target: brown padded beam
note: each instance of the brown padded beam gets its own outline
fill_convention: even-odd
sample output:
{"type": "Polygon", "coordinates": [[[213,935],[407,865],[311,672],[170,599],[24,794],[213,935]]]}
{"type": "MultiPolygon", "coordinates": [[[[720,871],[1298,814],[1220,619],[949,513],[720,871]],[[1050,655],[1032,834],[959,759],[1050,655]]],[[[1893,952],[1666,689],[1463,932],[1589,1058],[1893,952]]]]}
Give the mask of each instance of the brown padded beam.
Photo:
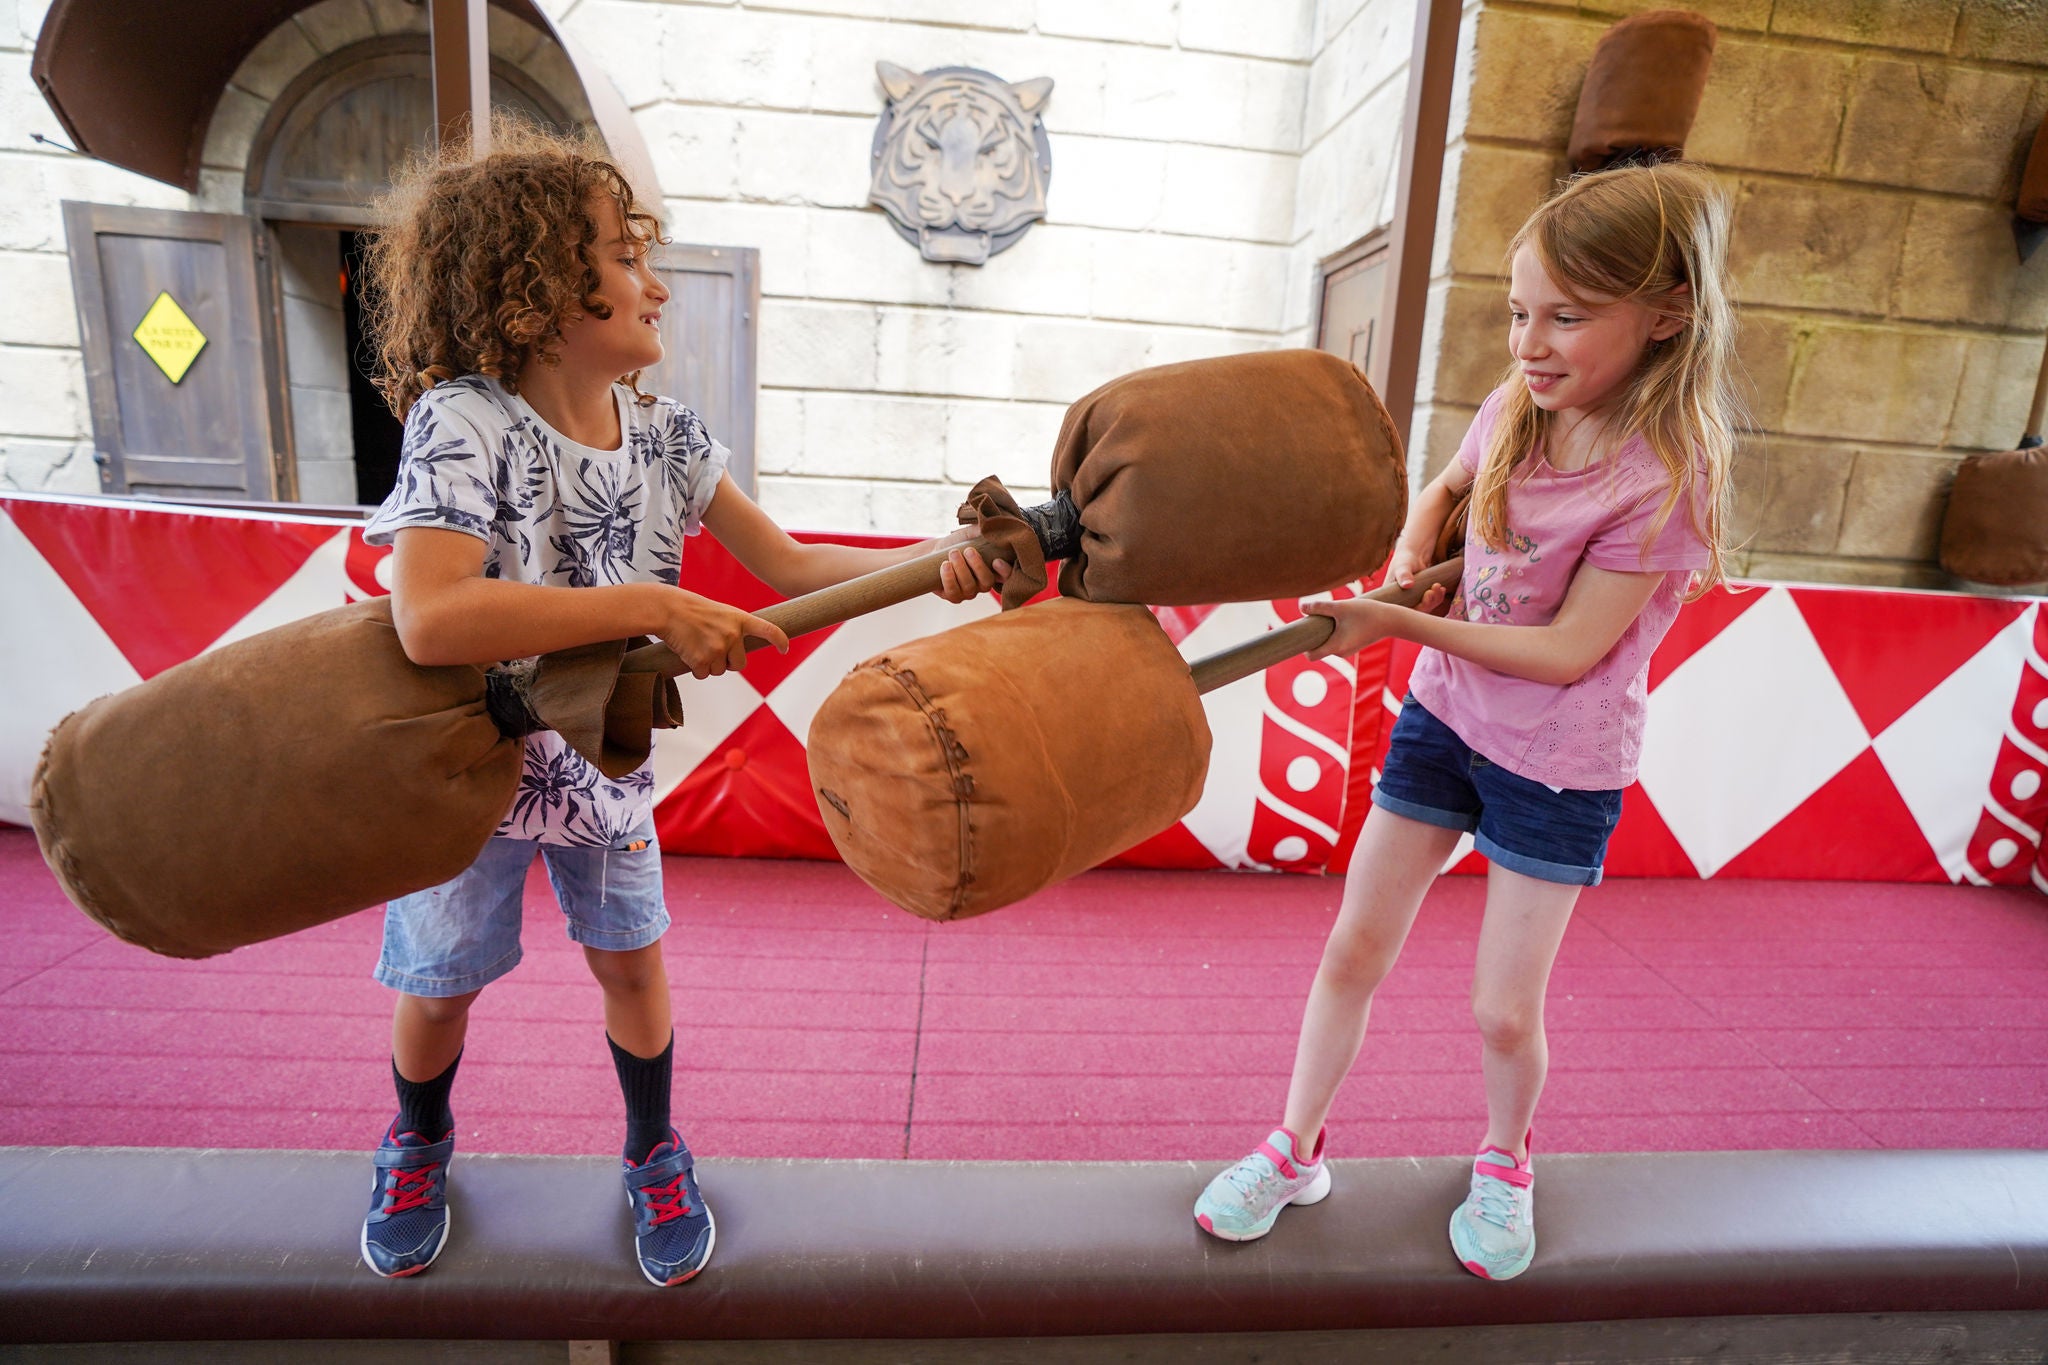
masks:
{"type": "Polygon", "coordinates": [[[1348,1329],[1758,1315],[2040,1311],[2048,1306],[2048,1153],[2012,1151],[1553,1155],[1540,1158],[1541,1245],[1534,1269],[1510,1283],[1481,1283],[1454,1264],[1444,1230],[1470,1169],[1463,1159],[1336,1161],[1333,1197],[1283,1214],[1277,1233],[1257,1244],[1227,1245],[1198,1232],[1189,1209],[1213,1165],[704,1161],[699,1175],[719,1222],[717,1256],[698,1281],[666,1291],[646,1285],[629,1261],[630,1226],[613,1159],[458,1156],[451,1175],[452,1234],[442,1261],[417,1279],[380,1281],[356,1260],[356,1234],[367,1200],[367,1154],[15,1148],[0,1154],[0,1339],[18,1342],[277,1339],[677,1340],[735,1338],[941,1338],[1348,1329]]]}

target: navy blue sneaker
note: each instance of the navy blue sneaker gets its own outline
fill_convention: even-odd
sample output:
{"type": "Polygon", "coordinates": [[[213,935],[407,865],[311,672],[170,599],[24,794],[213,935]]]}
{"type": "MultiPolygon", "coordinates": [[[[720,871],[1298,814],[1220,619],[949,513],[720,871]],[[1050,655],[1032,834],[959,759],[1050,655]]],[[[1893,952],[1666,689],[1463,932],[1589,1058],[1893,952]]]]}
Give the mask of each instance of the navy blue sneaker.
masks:
{"type": "Polygon", "coordinates": [[[424,1271],[438,1255],[447,1240],[449,1221],[446,1191],[447,1167],[455,1149],[453,1132],[437,1143],[416,1132],[398,1133],[395,1120],[374,1155],[375,1175],[371,1205],[361,1233],[362,1258],[378,1276],[405,1277],[424,1271]]]}
{"type": "Polygon", "coordinates": [[[715,1224],[694,1180],[692,1156],[678,1133],[670,1129],[670,1139],[657,1145],[642,1163],[624,1162],[624,1184],[634,1216],[637,1260],[645,1277],[658,1287],[679,1284],[695,1276],[709,1260],[715,1241],[715,1224]]]}

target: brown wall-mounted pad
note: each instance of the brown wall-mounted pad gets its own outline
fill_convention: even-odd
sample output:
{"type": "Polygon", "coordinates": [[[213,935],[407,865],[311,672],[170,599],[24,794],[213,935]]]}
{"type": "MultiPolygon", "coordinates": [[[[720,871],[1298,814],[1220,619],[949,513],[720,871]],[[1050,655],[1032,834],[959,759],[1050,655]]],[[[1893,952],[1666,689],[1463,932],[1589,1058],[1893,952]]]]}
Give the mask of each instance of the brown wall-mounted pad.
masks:
{"type": "Polygon", "coordinates": [[[1059,587],[1064,595],[1098,601],[1178,605],[1264,600],[1315,593],[1369,575],[1383,564],[1406,514],[1407,480],[1402,445],[1378,397],[1355,367],[1338,357],[1314,350],[1286,350],[1222,357],[1146,369],[1113,380],[1070,406],[1055,449],[1050,486],[1069,493],[1082,522],[1082,549],[1063,564],[1059,587]]]}
{"type": "Polygon", "coordinates": [[[1980,454],[1962,461],[1951,488],[1939,544],[1939,561],[1944,571],[1973,582],[2011,586],[2048,581],[2048,446],[1980,454]]]}
{"type": "Polygon", "coordinates": [[[810,774],[822,817],[841,855],[858,875],[893,903],[925,918],[945,921],[987,913],[1083,870],[1165,828],[1193,808],[1201,793],[1211,738],[1187,665],[1145,608],[1063,598],[1028,606],[895,648],[853,669],[814,715],[807,741],[810,774]]]}
{"type": "Polygon", "coordinates": [[[33,781],[32,816],[41,849],[71,900],[119,937],[165,955],[205,957],[302,929],[449,879],[474,860],[510,805],[522,763],[523,740],[504,737],[485,709],[482,670],[471,666],[422,668],[407,660],[391,621],[389,599],[379,598],[298,621],[187,661],[132,689],[94,701],[55,727],[33,781]]]}
{"type": "Polygon", "coordinates": [[[2035,223],[2048,223],[2048,116],[2044,118],[2033,137],[2031,147],[2024,169],[2016,203],[2016,211],[2019,217],[2035,223]]]}
{"type": "Polygon", "coordinates": [[[1663,152],[1681,152],[1699,108],[1716,45],[1717,29],[1706,17],[1687,10],[1658,10],[1635,15],[1614,25],[1596,44],[1582,88],[1569,143],[1569,161],[1576,171],[1594,170],[1608,164],[1617,154],[1639,149],[1663,152]]]}

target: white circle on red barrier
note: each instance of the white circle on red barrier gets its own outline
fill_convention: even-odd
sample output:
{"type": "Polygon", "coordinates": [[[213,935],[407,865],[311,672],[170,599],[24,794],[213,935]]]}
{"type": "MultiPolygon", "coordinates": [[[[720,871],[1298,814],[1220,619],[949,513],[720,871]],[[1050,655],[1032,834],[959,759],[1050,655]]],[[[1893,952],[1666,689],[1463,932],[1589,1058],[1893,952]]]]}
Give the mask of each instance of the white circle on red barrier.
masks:
{"type": "Polygon", "coordinates": [[[1987,852],[1987,858],[1993,868],[2003,868],[2012,862],[2018,851],[2017,841],[2007,838],[2002,838],[1992,843],[1987,852]]]}
{"type": "MultiPolygon", "coordinates": [[[[1295,677],[1292,687],[1293,695],[1297,703],[1305,707],[1313,708],[1321,704],[1328,696],[1328,681],[1318,669],[1306,669],[1295,677]]],[[[1303,791],[1307,788],[1296,788],[1303,791]]]]}
{"type": "Polygon", "coordinates": [[[375,561],[372,571],[376,584],[388,592],[392,590],[393,555],[385,555],[375,561]]]}
{"type": "Polygon", "coordinates": [[[1313,790],[1321,780],[1321,766],[1315,758],[1305,755],[1294,758],[1288,765],[1286,771],[1286,782],[1295,792],[1305,793],[1313,790]]]}
{"type": "Polygon", "coordinates": [[[2048,700],[2044,700],[2035,706],[2032,715],[2033,724],[2036,729],[2048,730],[2048,700]]]}
{"type": "Polygon", "coordinates": [[[2026,769],[2017,774],[2012,781],[2010,791],[2015,800],[2023,802],[2030,800],[2040,791],[2042,783],[2041,773],[2032,769],[2026,769]]]}
{"type": "Polygon", "coordinates": [[[1286,836],[1275,843],[1273,853],[1275,860],[1279,862],[1294,862],[1303,860],[1307,857],[1309,850],[1307,841],[1299,836],[1286,836]]]}

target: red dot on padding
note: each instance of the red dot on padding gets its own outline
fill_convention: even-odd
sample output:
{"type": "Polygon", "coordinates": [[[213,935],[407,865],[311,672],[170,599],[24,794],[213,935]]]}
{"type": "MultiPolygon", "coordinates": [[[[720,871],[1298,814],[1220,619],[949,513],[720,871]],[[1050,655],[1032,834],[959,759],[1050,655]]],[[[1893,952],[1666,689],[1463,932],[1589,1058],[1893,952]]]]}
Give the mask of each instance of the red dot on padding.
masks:
{"type": "Polygon", "coordinates": [[[746,766],[747,758],[744,749],[734,748],[726,751],[724,758],[728,769],[737,770],[746,766]]]}

